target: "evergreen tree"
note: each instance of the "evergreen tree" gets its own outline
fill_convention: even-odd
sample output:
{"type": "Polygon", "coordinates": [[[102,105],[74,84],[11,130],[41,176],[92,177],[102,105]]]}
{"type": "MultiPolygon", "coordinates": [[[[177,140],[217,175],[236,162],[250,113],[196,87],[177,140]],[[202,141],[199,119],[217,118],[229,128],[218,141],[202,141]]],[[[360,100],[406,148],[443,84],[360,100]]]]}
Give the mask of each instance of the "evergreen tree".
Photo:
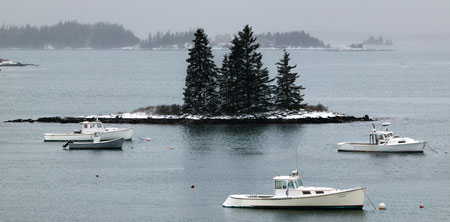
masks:
{"type": "Polygon", "coordinates": [[[189,57],[186,61],[189,63],[187,69],[184,97],[183,113],[194,114],[216,114],[218,111],[219,100],[217,78],[217,68],[213,61],[213,57],[207,36],[204,32],[204,30],[199,28],[194,34],[195,38],[193,41],[194,45],[193,48],[189,49],[189,57]]]}
{"type": "Polygon", "coordinates": [[[231,42],[230,54],[224,58],[221,81],[222,103],[222,111],[229,114],[247,113],[251,113],[267,111],[271,105],[272,87],[268,84],[274,80],[270,79],[268,69],[263,67],[261,53],[256,52],[260,45],[256,43],[256,39],[250,26],[246,25],[243,30],[238,33],[231,42]]]}
{"type": "Polygon", "coordinates": [[[291,70],[297,67],[297,65],[291,66],[289,64],[290,59],[288,54],[285,50],[283,57],[278,63],[276,63],[278,71],[277,78],[276,76],[277,81],[275,101],[275,104],[278,110],[298,110],[304,107],[302,103],[304,95],[301,94],[301,90],[306,89],[300,85],[299,86],[295,85],[295,80],[299,77],[298,73],[291,72],[291,70]]]}

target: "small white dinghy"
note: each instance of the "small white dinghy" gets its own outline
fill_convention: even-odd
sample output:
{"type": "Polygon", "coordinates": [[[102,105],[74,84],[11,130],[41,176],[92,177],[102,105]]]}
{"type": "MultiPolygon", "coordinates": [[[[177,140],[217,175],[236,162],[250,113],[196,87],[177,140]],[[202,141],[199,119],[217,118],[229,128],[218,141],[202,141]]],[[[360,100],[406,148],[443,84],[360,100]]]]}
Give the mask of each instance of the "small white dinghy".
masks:
{"type": "Polygon", "coordinates": [[[81,130],[75,130],[74,133],[44,133],[44,141],[92,141],[94,137],[94,133],[98,132],[102,133],[102,140],[112,140],[121,138],[125,140],[131,140],[133,135],[133,128],[106,128],[99,120],[90,122],[88,121],[80,122],[81,126],[81,130]]]}
{"type": "Polygon", "coordinates": [[[100,141],[101,139],[101,134],[100,132],[96,132],[95,134],[94,132],[94,137],[93,142],[77,142],[69,141],[62,147],[66,148],[68,145],[68,149],[122,149],[123,142],[123,138],[111,140],[104,141],[100,141]]]}
{"type": "Polygon", "coordinates": [[[357,142],[346,142],[338,143],[338,151],[368,152],[397,152],[418,153],[422,153],[427,142],[406,137],[402,137],[398,134],[395,134],[386,128],[391,124],[388,122],[386,122],[381,126],[386,127],[385,130],[377,131],[374,124],[372,122],[373,128],[369,135],[369,143],[357,142]]]}
{"type": "Polygon", "coordinates": [[[275,182],[275,195],[254,195],[246,194],[230,195],[223,204],[223,207],[236,208],[283,208],[304,209],[362,209],[364,204],[365,196],[365,187],[339,190],[339,189],[323,187],[305,187],[296,169],[288,176],[277,176],[273,178],[275,182]]]}

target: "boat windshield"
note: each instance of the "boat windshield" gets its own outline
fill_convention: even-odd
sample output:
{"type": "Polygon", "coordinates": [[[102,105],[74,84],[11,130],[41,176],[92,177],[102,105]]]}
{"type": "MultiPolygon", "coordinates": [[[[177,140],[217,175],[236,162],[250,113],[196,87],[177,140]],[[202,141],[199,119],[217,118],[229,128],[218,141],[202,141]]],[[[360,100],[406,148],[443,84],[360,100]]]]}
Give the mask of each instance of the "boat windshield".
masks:
{"type": "Polygon", "coordinates": [[[291,189],[296,189],[302,186],[303,186],[301,179],[296,179],[298,180],[290,180],[288,184],[288,187],[291,189]]]}

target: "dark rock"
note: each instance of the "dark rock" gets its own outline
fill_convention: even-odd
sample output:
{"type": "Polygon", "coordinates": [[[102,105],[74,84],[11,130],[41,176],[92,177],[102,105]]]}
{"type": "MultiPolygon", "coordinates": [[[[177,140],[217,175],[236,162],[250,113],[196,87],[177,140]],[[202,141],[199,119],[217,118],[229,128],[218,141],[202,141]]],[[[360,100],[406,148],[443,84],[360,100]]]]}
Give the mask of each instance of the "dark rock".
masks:
{"type": "MultiPolygon", "coordinates": [[[[168,125],[185,124],[197,124],[201,125],[216,124],[311,124],[334,123],[342,123],[358,121],[373,121],[367,114],[363,117],[345,116],[341,116],[325,118],[313,118],[291,119],[268,119],[264,117],[244,119],[213,119],[209,118],[199,119],[173,118],[149,118],[145,119],[103,118],[98,119],[104,123],[125,124],[164,124],[168,125]]],[[[31,122],[58,123],[78,123],[84,121],[95,121],[96,118],[65,117],[64,117],[41,117],[36,120],[28,119],[23,119],[9,120],[5,122],[31,122]]]]}

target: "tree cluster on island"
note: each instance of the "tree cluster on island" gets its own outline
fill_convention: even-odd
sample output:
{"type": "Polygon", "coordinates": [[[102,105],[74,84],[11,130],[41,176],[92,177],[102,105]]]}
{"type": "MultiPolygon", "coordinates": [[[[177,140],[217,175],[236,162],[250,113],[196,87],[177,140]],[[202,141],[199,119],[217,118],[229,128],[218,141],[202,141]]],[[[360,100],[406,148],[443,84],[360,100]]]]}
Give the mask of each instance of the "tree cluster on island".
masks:
{"type": "Polygon", "coordinates": [[[45,26],[37,27],[28,25],[24,26],[7,26],[3,24],[0,28],[0,48],[36,48],[40,49],[47,48],[117,48],[135,45],[140,43],[140,39],[135,36],[132,32],[126,29],[121,25],[108,23],[99,22],[94,24],[82,24],[75,21],[69,21],[67,22],[60,22],[52,26],[45,26]]]}
{"type": "MultiPolygon", "coordinates": [[[[85,24],[74,21],[66,21],[50,26],[40,26],[40,27],[28,25],[22,26],[7,25],[3,24],[0,28],[0,48],[19,48],[42,49],[93,48],[102,49],[132,47],[147,49],[186,49],[192,46],[191,41],[194,36],[194,30],[179,32],[158,32],[155,34],[149,33],[148,38],[141,40],[131,31],[118,24],[100,22],[92,24],[85,24]]],[[[259,34],[256,36],[262,47],[288,48],[290,47],[294,48],[298,47],[307,48],[312,47],[321,48],[328,47],[322,41],[303,31],[294,31],[292,32],[283,32],[259,34]]],[[[220,42],[214,40],[215,46],[219,48],[230,45],[230,41],[220,42]]]]}
{"type": "MultiPolygon", "coordinates": [[[[260,46],[264,48],[329,48],[330,46],[325,44],[324,42],[303,31],[294,31],[290,32],[278,32],[274,33],[268,32],[264,34],[259,34],[255,35],[260,46]]],[[[173,33],[169,31],[165,32],[157,32],[154,36],[149,32],[149,37],[141,42],[140,47],[152,49],[159,48],[173,48],[182,49],[191,47],[191,41],[194,36],[194,29],[189,31],[173,33]]],[[[219,35],[214,39],[211,40],[212,46],[220,48],[224,46],[231,46],[231,37],[229,42],[228,39],[228,35],[219,35]],[[217,38],[224,38],[225,42],[223,39],[219,40],[217,38]]]]}
{"type": "Polygon", "coordinates": [[[148,38],[141,41],[140,46],[142,48],[152,49],[161,48],[175,48],[182,49],[190,47],[191,45],[192,38],[194,37],[194,30],[188,30],[190,31],[180,32],[175,32],[173,33],[169,31],[165,32],[166,33],[159,31],[155,34],[153,36],[152,33],[149,33],[148,38]]]}
{"type": "Polygon", "coordinates": [[[276,85],[270,84],[276,79],[270,78],[268,69],[262,64],[262,54],[257,51],[260,46],[250,26],[246,25],[232,40],[229,53],[224,56],[222,65],[219,69],[213,61],[213,56],[209,41],[203,29],[197,29],[194,35],[193,46],[189,51],[188,65],[184,93],[184,103],[182,107],[183,114],[204,115],[216,116],[223,115],[255,114],[270,111],[279,111],[300,110],[307,104],[302,104],[303,96],[301,92],[304,88],[300,85],[294,85],[298,77],[298,73],[291,72],[296,67],[289,64],[289,54],[285,51],[282,59],[276,63],[278,70],[276,85]]]}
{"type": "Polygon", "coordinates": [[[384,40],[382,36],[380,36],[377,38],[373,36],[370,36],[370,37],[362,42],[363,45],[393,45],[393,44],[392,40],[388,39],[384,40]]]}

